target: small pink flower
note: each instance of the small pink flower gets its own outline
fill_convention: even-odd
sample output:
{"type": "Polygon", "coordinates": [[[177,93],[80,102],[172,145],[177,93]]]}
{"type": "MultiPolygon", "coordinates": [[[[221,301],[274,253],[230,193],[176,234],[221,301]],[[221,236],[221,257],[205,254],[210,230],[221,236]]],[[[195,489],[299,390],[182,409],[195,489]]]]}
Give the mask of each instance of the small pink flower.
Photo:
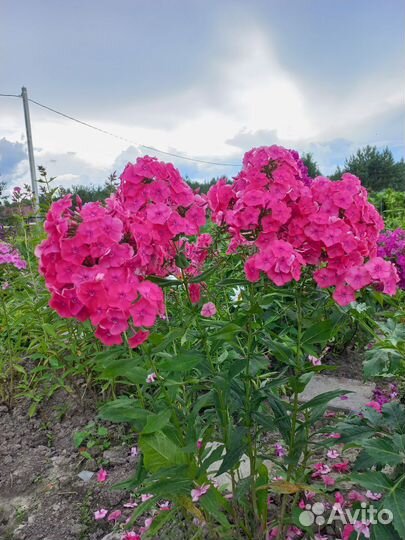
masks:
{"type": "Polygon", "coordinates": [[[343,540],[349,540],[351,535],[354,531],[355,530],[353,525],[349,524],[348,524],[346,525],[345,526],[343,530],[342,539],[343,540]]]}
{"type": "Polygon", "coordinates": [[[151,499],[155,495],[151,494],[142,494],[141,497],[141,502],[143,503],[151,499]]]}
{"type": "Polygon", "coordinates": [[[334,478],[328,475],[323,475],[322,478],[323,481],[325,486],[328,487],[333,486],[335,483],[336,482],[334,478]]]}
{"type": "Polygon", "coordinates": [[[379,500],[382,498],[382,494],[377,492],[372,492],[369,490],[367,490],[366,493],[366,497],[370,499],[371,500],[379,500]]]}
{"type": "Polygon", "coordinates": [[[137,446],[135,446],[130,449],[130,456],[133,457],[137,457],[139,452],[137,446]]]}
{"type": "Polygon", "coordinates": [[[370,538],[370,527],[369,529],[370,522],[368,521],[364,522],[356,521],[353,525],[355,531],[363,534],[365,538],[370,538]]]}
{"type": "Polygon", "coordinates": [[[323,463],[316,463],[314,466],[315,474],[319,475],[323,475],[328,474],[331,470],[329,466],[323,463]]]}
{"type": "Polygon", "coordinates": [[[195,502],[196,502],[205,494],[206,494],[210,487],[210,485],[209,484],[205,484],[195,489],[191,490],[192,501],[195,502]]]}
{"type": "Polygon", "coordinates": [[[100,520],[105,518],[108,513],[108,510],[102,508],[94,512],[94,519],[96,520],[100,520]]]}
{"type": "Polygon", "coordinates": [[[141,536],[134,532],[130,531],[130,532],[125,533],[123,537],[122,536],[122,540],[141,540],[141,536]]]}
{"type": "Polygon", "coordinates": [[[309,354],[308,359],[312,364],[314,366],[320,366],[322,363],[320,359],[314,356],[310,355],[309,354]]]}
{"type": "Polygon", "coordinates": [[[156,373],[153,372],[147,376],[146,381],[148,384],[152,384],[153,383],[157,380],[157,376],[156,373]]]}
{"type": "Polygon", "coordinates": [[[217,310],[215,304],[211,302],[208,302],[202,306],[201,313],[202,316],[208,318],[214,317],[217,312],[217,310]]]}
{"type": "Polygon", "coordinates": [[[342,508],[345,503],[345,501],[344,497],[340,492],[336,492],[335,495],[335,499],[336,503],[340,505],[342,508]]]}
{"type": "Polygon", "coordinates": [[[147,531],[150,527],[152,525],[153,519],[154,518],[146,518],[144,523],[144,527],[141,528],[141,532],[143,533],[147,531]]]}
{"type": "Polygon", "coordinates": [[[197,449],[199,450],[203,447],[203,443],[202,439],[198,439],[197,442],[197,449]]]}
{"type": "Polygon", "coordinates": [[[341,438],[341,434],[334,432],[329,434],[328,433],[327,438],[335,439],[337,439],[341,438]]]}
{"type": "Polygon", "coordinates": [[[10,285],[6,280],[2,285],[2,287],[1,285],[2,290],[6,290],[9,289],[10,285]]]}
{"type": "Polygon", "coordinates": [[[327,457],[330,459],[338,459],[336,458],[340,457],[340,452],[334,449],[332,449],[327,452],[327,457]]]}
{"type": "Polygon", "coordinates": [[[344,461],[342,462],[333,464],[332,467],[335,472],[341,473],[345,473],[349,472],[349,461],[344,461]]]}
{"type": "Polygon", "coordinates": [[[277,457],[284,457],[287,453],[287,452],[283,446],[279,443],[275,443],[274,447],[275,449],[275,453],[277,457]]]}
{"type": "Polygon", "coordinates": [[[342,395],[341,397],[340,395],[340,400],[348,400],[348,396],[346,395],[342,395]]]}
{"type": "Polygon", "coordinates": [[[375,409],[377,412],[381,413],[382,411],[382,406],[379,402],[375,401],[371,401],[367,403],[366,402],[365,406],[368,407],[375,409]]]}
{"type": "Polygon", "coordinates": [[[107,519],[109,521],[118,521],[122,514],[121,510],[116,510],[109,515],[107,519]]]}
{"type": "Polygon", "coordinates": [[[166,511],[170,510],[170,502],[168,501],[166,501],[158,505],[161,511],[166,511]]]}
{"type": "Polygon", "coordinates": [[[107,479],[108,474],[106,470],[102,468],[98,471],[97,477],[97,481],[100,482],[105,482],[107,479]]]}
{"type": "Polygon", "coordinates": [[[138,506],[138,505],[135,501],[131,501],[129,502],[124,504],[123,506],[126,508],[134,508],[138,506]]]}
{"type": "Polygon", "coordinates": [[[337,413],[334,411],[326,411],[324,415],[325,418],[333,418],[337,416],[337,413]]]}
{"type": "Polygon", "coordinates": [[[304,500],[302,498],[299,502],[298,507],[303,510],[305,509],[306,504],[304,500]]]}
{"type": "Polygon", "coordinates": [[[348,499],[352,502],[366,502],[366,497],[361,493],[355,490],[351,490],[348,495],[348,499]]]}

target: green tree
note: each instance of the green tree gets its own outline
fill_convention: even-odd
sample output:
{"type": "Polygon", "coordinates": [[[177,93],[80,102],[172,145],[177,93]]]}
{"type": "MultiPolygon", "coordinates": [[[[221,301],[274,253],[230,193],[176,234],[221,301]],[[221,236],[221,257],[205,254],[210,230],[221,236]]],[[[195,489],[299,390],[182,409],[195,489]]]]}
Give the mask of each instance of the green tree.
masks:
{"type": "Polygon", "coordinates": [[[372,191],[377,192],[390,187],[401,191],[405,190],[405,163],[403,159],[396,163],[392,153],[387,147],[379,151],[376,146],[368,146],[358,150],[358,151],[347,159],[342,170],[338,168],[334,175],[332,175],[332,179],[338,179],[342,173],[349,172],[359,177],[365,187],[372,191]]]}
{"type": "Polygon", "coordinates": [[[312,153],[309,152],[302,154],[301,159],[307,168],[308,169],[308,173],[311,178],[314,178],[322,175],[317,163],[314,159],[312,153]]]}

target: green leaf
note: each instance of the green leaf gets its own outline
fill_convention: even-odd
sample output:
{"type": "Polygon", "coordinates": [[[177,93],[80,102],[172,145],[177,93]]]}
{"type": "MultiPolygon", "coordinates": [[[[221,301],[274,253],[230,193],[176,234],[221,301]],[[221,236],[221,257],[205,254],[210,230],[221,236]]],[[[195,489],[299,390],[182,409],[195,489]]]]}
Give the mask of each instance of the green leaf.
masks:
{"type": "Polygon", "coordinates": [[[302,404],[299,409],[301,411],[308,409],[313,409],[322,405],[326,405],[332,400],[343,395],[345,395],[352,392],[345,390],[333,390],[321,394],[302,404]]]}
{"type": "Polygon", "coordinates": [[[225,509],[229,509],[229,503],[220,493],[215,487],[211,485],[211,486],[205,495],[204,495],[199,499],[199,503],[201,507],[208,515],[212,516],[226,529],[230,529],[230,524],[227,518],[225,513],[220,510],[225,509]]]}
{"type": "Polygon", "coordinates": [[[398,451],[395,447],[392,439],[384,438],[376,438],[372,439],[369,439],[363,442],[362,446],[370,457],[373,457],[376,463],[383,465],[396,465],[402,462],[402,456],[398,454],[398,451]]]}
{"type": "Polygon", "coordinates": [[[389,491],[389,492],[384,499],[384,507],[390,509],[393,513],[393,525],[395,529],[399,535],[401,539],[405,539],[405,475],[403,475],[395,484],[389,491]]]}
{"type": "Polygon", "coordinates": [[[364,473],[352,473],[350,476],[351,480],[359,484],[366,489],[375,492],[385,492],[393,486],[392,482],[384,473],[380,472],[372,471],[364,473]]]}
{"type": "Polygon", "coordinates": [[[302,337],[301,342],[303,346],[311,344],[323,344],[327,342],[331,339],[333,332],[334,325],[329,321],[322,321],[316,323],[304,331],[302,337]]]}
{"type": "Polygon", "coordinates": [[[148,412],[139,406],[139,401],[128,397],[121,397],[103,405],[99,411],[99,417],[106,420],[118,423],[123,422],[133,423],[137,426],[143,426],[147,420],[148,412]]]}
{"type": "Polygon", "coordinates": [[[177,510],[175,507],[174,509],[162,511],[157,514],[154,518],[150,526],[147,530],[142,536],[144,538],[150,538],[156,535],[162,528],[165,524],[173,519],[177,510]]]}
{"type": "Polygon", "coordinates": [[[263,463],[258,468],[258,473],[256,481],[257,504],[258,510],[262,523],[267,523],[268,513],[268,493],[267,489],[257,490],[262,486],[268,485],[269,481],[269,472],[267,468],[263,463]]]}
{"type": "Polygon", "coordinates": [[[142,384],[146,382],[147,370],[139,366],[136,366],[133,359],[121,358],[112,357],[104,360],[102,363],[103,368],[100,375],[103,378],[110,379],[123,378],[135,384],[142,384]]]}
{"type": "Polygon", "coordinates": [[[224,473],[232,470],[235,466],[239,465],[241,457],[247,447],[246,441],[244,439],[246,432],[245,428],[240,427],[235,430],[231,433],[229,448],[226,449],[226,453],[222,463],[216,475],[218,476],[224,473]]]}
{"type": "Polygon", "coordinates": [[[405,432],[405,408],[402,404],[395,402],[391,402],[383,405],[382,409],[383,425],[388,428],[392,428],[397,432],[404,434],[405,432]]]}
{"type": "Polygon", "coordinates": [[[156,433],[146,435],[142,434],[139,439],[139,446],[144,455],[144,460],[145,468],[151,472],[159,471],[160,469],[183,464],[187,462],[187,457],[185,453],[181,452],[181,449],[162,432],[154,432],[156,433]]]}
{"type": "Polygon", "coordinates": [[[157,414],[151,413],[148,414],[146,424],[142,431],[143,434],[150,434],[159,431],[165,427],[169,423],[171,415],[171,410],[164,410],[157,414]]]}
{"type": "Polygon", "coordinates": [[[268,399],[268,403],[272,410],[274,415],[274,421],[282,436],[286,443],[290,444],[291,424],[291,420],[288,414],[288,410],[285,403],[274,395],[270,395],[268,399]]]}
{"type": "Polygon", "coordinates": [[[204,360],[204,356],[202,352],[190,350],[191,351],[184,351],[179,353],[176,357],[161,361],[158,366],[161,370],[173,372],[182,372],[189,371],[196,367],[204,360]]]}
{"type": "Polygon", "coordinates": [[[190,263],[184,254],[185,253],[178,253],[175,257],[175,262],[178,267],[182,269],[183,269],[187,268],[190,264],[190,263]]]}
{"type": "Polygon", "coordinates": [[[269,344],[269,349],[274,357],[279,361],[286,364],[291,364],[292,362],[293,354],[291,348],[286,345],[286,344],[272,340],[269,344]]]}

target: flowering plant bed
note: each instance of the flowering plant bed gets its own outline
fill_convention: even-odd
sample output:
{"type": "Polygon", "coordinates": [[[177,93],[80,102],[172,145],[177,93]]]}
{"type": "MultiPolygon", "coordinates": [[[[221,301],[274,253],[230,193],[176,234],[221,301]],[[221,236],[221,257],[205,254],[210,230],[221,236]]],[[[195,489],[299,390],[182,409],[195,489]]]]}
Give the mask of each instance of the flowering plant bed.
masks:
{"type": "MultiPolygon", "coordinates": [[[[127,525],[126,539],[156,537],[182,516],[191,538],[345,538],[381,538],[382,526],[386,538],[403,538],[405,515],[397,503],[403,490],[402,405],[372,400],[352,417],[336,418],[328,409],[329,401],[347,396],[345,389],[328,390],[305,402],[301,396],[315,375],[332,369],[323,360],[330,346],[339,344],[354,323],[373,336],[376,344],[370,355],[380,354],[389,341],[393,356],[403,358],[403,328],[398,321],[381,322],[384,303],[396,293],[399,279],[397,268],[378,253],[378,238],[385,225],[358,178],[347,173],[336,183],[322,176],[312,180],[296,152],[275,146],[253,149],[245,154],[242,170],[231,183],[221,178],[205,196],[192,191],[173,166],[145,156],[125,168],[118,191],[102,203],[83,203],[69,195],[52,204],[45,222],[46,239],[35,250],[51,297],[50,306],[64,319],[72,319],[77,348],[82,336],[96,351],[92,368],[114,399],[100,406],[100,417],[108,422],[127,423],[138,435],[139,462],[133,477],[118,485],[142,498],[127,525]],[[336,510],[336,504],[353,512],[347,523],[327,520],[323,513],[336,510]],[[372,505],[378,514],[383,508],[392,514],[388,523],[374,523],[366,516],[372,505]],[[380,455],[390,456],[391,470],[385,470],[380,455]],[[227,489],[217,482],[224,473],[230,481],[227,489]],[[247,464],[246,474],[239,474],[242,463],[247,464]],[[156,513],[156,504],[167,505],[156,513]]],[[[101,508],[95,519],[108,519],[109,512],[101,508]]]]}

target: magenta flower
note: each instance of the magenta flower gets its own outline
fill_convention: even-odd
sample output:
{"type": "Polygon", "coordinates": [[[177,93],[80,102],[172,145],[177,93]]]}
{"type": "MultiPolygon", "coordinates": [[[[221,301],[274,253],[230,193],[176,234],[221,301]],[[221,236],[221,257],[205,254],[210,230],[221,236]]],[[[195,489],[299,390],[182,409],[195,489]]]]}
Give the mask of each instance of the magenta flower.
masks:
{"type": "Polygon", "coordinates": [[[109,521],[114,521],[114,522],[119,520],[122,514],[121,510],[116,510],[109,515],[107,519],[109,521]]]}
{"type": "Polygon", "coordinates": [[[106,481],[108,476],[108,472],[105,469],[101,468],[98,472],[97,477],[97,481],[100,482],[104,482],[106,481]]]}
{"type": "Polygon", "coordinates": [[[197,449],[200,450],[203,446],[203,440],[199,438],[197,441],[197,449]]]}
{"type": "Polygon", "coordinates": [[[353,525],[355,531],[364,535],[365,538],[370,538],[370,522],[368,521],[364,522],[358,521],[356,521],[353,525]]]}
{"type": "Polygon", "coordinates": [[[196,502],[205,494],[206,494],[210,487],[210,484],[205,484],[200,486],[195,489],[191,490],[192,501],[195,502],[196,502]]]}
{"type": "Polygon", "coordinates": [[[332,449],[327,452],[327,457],[331,459],[338,459],[336,458],[340,457],[340,452],[338,450],[332,449]]]}
{"type": "Polygon", "coordinates": [[[215,304],[211,302],[208,302],[203,305],[201,310],[201,314],[203,317],[210,318],[214,316],[217,312],[217,310],[215,304]]]}
{"type": "Polygon", "coordinates": [[[375,500],[376,501],[381,499],[382,498],[382,494],[377,492],[372,492],[369,490],[367,490],[366,493],[366,497],[371,500],[375,500]]]}
{"type": "Polygon", "coordinates": [[[308,359],[312,364],[314,366],[320,366],[322,363],[320,359],[314,356],[310,355],[309,354],[308,359]]]}
{"type": "Polygon", "coordinates": [[[4,283],[3,281],[1,288],[3,289],[1,290],[6,290],[10,288],[10,284],[6,281],[4,283]]]}
{"type": "Polygon", "coordinates": [[[287,453],[286,449],[279,443],[275,443],[274,445],[276,457],[283,457],[288,454],[287,453]]]}
{"type": "Polygon", "coordinates": [[[108,513],[108,510],[102,508],[94,512],[94,519],[96,520],[100,520],[105,518],[108,513]]]}
{"type": "Polygon", "coordinates": [[[139,453],[138,447],[137,446],[133,446],[132,448],[131,446],[130,452],[130,456],[133,457],[137,457],[139,453]]]}
{"type": "Polygon", "coordinates": [[[378,412],[378,413],[382,413],[382,407],[380,403],[376,401],[371,401],[367,403],[366,402],[365,406],[368,407],[372,408],[378,412]]]}
{"type": "Polygon", "coordinates": [[[147,376],[146,381],[148,384],[152,384],[153,383],[157,380],[157,376],[155,372],[152,372],[147,376]]]}
{"type": "Polygon", "coordinates": [[[151,494],[142,494],[141,497],[141,502],[143,503],[151,499],[155,495],[151,494]]]}
{"type": "Polygon", "coordinates": [[[128,531],[130,532],[126,532],[122,538],[122,540],[141,540],[141,536],[136,533],[132,531],[128,531]]]}

